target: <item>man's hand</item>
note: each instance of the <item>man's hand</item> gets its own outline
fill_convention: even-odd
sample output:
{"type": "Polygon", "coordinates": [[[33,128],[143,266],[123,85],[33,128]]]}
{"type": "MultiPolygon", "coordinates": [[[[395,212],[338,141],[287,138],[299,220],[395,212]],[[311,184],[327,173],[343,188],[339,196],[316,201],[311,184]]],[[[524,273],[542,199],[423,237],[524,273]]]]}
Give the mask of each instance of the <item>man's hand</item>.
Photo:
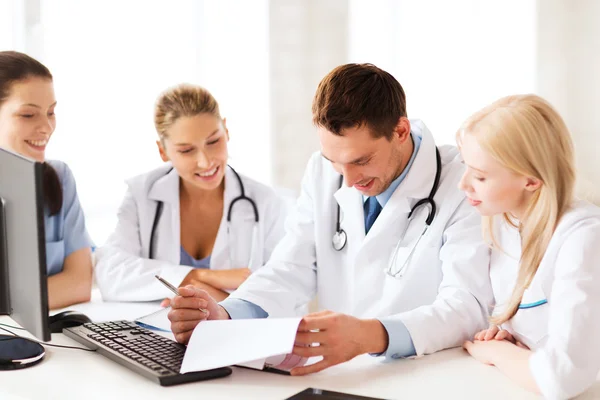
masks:
{"type": "Polygon", "coordinates": [[[181,286],[191,285],[195,286],[199,286],[198,283],[203,283],[220,290],[235,290],[250,276],[251,272],[249,268],[238,268],[236,269],[215,270],[207,269],[195,269],[189,272],[183,280],[181,286]]]}
{"type": "Polygon", "coordinates": [[[220,319],[229,319],[229,315],[206,291],[189,286],[178,288],[179,295],[174,297],[171,302],[172,309],[167,316],[171,322],[171,329],[174,334],[176,340],[181,343],[187,344],[194,329],[201,321],[209,319],[211,320],[220,319]],[[199,309],[206,309],[209,313],[205,313],[199,309]]]}
{"type": "Polygon", "coordinates": [[[304,375],[320,371],[331,366],[350,360],[357,356],[368,352],[375,353],[383,353],[388,347],[388,337],[387,332],[381,323],[376,320],[363,320],[350,316],[329,311],[323,311],[305,316],[299,324],[293,354],[305,357],[323,356],[323,360],[311,365],[292,369],[291,375],[304,375]]]}

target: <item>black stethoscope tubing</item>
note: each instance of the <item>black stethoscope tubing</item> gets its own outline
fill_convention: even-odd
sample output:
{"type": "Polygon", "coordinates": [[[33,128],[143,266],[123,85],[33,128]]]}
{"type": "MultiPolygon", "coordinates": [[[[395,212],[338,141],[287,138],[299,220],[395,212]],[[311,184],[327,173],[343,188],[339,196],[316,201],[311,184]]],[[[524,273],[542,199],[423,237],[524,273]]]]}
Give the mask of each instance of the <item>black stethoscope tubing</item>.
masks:
{"type": "MultiPolygon", "coordinates": [[[[232,213],[234,204],[240,201],[246,201],[250,203],[253,209],[254,214],[255,224],[258,224],[259,220],[259,212],[256,203],[250,197],[246,196],[244,186],[241,177],[235,170],[235,169],[228,165],[228,166],[236,177],[240,187],[240,195],[234,198],[231,202],[228,208],[227,219],[227,223],[231,222],[232,213]]],[[[149,259],[153,259],[155,247],[155,232],[162,213],[164,203],[162,201],[158,201],[150,235],[149,252],[149,259]]],[[[173,168],[170,168],[165,174],[169,174],[173,168]]]]}
{"type": "MultiPolygon", "coordinates": [[[[438,149],[436,146],[436,172],[435,179],[428,197],[420,200],[411,208],[408,217],[409,220],[415,211],[420,207],[424,205],[429,205],[430,207],[427,219],[425,223],[428,228],[431,224],[435,216],[437,208],[434,199],[438,189],[441,177],[441,172],[442,168],[441,161],[441,157],[438,149]]],[[[336,230],[332,239],[332,247],[337,251],[341,251],[345,246],[347,242],[347,234],[341,227],[341,210],[338,202],[337,208],[336,230]]],[[[339,186],[341,189],[343,182],[343,176],[340,176],[339,181],[339,186]]]]}

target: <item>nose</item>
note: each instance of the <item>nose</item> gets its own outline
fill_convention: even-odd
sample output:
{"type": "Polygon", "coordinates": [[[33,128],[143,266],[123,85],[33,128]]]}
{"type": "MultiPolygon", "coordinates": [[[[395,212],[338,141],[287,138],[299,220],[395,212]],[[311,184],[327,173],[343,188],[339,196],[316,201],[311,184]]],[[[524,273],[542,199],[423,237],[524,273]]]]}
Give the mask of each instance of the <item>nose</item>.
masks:
{"type": "Polygon", "coordinates": [[[44,116],[38,128],[38,132],[45,135],[48,135],[52,133],[55,127],[55,123],[53,119],[46,116],[45,118],[44,116]]]}
{"type": "Polygon", "coordinates": [[[208,156],[205,151],[200,150],[198,153],[197,162],[197,166],[200,168],[206,169],[206,168],[210,167],[210,160],[208,156]]]}
{"type": "Polygon", "coordinates": [[[341,173],[343,174],[344,178],[345,185],[349,187],[354,185],[358,180],[359,179],[357,179],[359,175],[354,169],[349,166],[345,166],[341,167],[341,173]]]}

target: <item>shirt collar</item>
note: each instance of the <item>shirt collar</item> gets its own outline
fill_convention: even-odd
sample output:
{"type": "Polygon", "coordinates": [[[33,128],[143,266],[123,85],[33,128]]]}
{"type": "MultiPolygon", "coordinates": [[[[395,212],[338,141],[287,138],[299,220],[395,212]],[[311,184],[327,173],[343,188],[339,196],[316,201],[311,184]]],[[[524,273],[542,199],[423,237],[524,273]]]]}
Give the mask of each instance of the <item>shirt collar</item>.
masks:
{"type": "MultiPolygon", "coordinates": [[[[411,136],[413,141],[414,147],[413,152],[406,167],[404,169],[400,176],[395,179],[389,186],[385,191],[376,196],[377,201],[381,206],[383,208],[389,200],[395,191],[404,179],[408,173],[416,157],[418,151],[420,147],[422,141],[422,137],[418,135],[411,131],[411,136]]],[[[367,201],[368,197],[363,195],[363,201],[367,201]]]]}

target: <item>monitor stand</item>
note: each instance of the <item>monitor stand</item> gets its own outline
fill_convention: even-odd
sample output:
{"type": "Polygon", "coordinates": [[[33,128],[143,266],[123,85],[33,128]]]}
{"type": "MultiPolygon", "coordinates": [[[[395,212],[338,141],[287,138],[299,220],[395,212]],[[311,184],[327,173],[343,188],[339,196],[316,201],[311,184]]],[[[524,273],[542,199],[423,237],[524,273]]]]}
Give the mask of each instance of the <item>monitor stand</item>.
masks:
{"type": "Polygon", "coordinates": [[[10,315],[12,310],[10,306],[9,287],[7,247],[5,202],[0,196],[0,315],[10,315]]]}

